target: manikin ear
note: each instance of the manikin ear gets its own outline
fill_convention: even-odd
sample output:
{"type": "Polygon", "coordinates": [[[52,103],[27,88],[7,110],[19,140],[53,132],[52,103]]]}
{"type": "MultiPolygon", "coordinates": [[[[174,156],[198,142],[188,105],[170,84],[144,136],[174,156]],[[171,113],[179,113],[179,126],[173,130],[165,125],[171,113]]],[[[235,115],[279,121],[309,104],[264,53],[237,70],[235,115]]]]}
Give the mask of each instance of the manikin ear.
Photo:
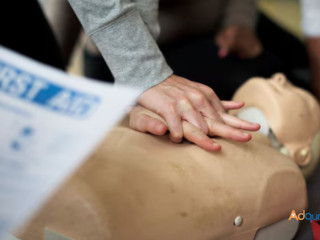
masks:
{"type": "Polygon", "coordinates": [[[310,162],[306,166],[302,168],[302,171],[305,177],[307,178],[311,176],[312,176],[316,167],[319,162],[320,156],[320,130],[319,130],[314,137],[311,144],[311,158],[310,162]]]}

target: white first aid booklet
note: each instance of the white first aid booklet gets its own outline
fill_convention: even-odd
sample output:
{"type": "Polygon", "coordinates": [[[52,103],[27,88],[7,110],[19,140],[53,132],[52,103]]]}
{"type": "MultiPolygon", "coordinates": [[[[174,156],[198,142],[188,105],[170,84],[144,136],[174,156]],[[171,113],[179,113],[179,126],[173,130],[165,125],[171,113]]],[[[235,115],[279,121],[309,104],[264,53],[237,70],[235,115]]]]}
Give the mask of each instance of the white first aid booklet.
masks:
{"type": "Polygon", "coordinates": [[[81,162],[86,159],[111,128],[125,113],[128,107],[133,104],[139,93],[138,90],[115,86],[68,75],[62,72],[36,62],[0,47],[0,239],[4,238],[7,232],[11,232],[29,219],[32,215],[67,176],[74,172],[81,162]]]}

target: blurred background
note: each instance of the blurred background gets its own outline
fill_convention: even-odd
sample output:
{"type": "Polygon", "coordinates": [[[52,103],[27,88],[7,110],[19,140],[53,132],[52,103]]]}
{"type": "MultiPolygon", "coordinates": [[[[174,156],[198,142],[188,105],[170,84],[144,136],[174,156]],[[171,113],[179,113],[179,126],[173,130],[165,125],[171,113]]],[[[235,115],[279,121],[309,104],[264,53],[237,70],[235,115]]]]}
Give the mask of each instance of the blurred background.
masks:
{"type": "MultiPolygon", "coordinates": [[[[281,26],[302,40],[303,36],[301,26],[301,17],[300,4],[299,0],[259,0],[259,6],[260,10],[281,26]]],[[[68,71],[73,74],[78,75],[83,75],[83,48],[88,37],[83,32],[82,35],[77,42],[73,51],[68,67],[68,71]]],[[[48,4],[48,0],[39,0],[46,13],[50,10],[50,4],[48,4]]]]}

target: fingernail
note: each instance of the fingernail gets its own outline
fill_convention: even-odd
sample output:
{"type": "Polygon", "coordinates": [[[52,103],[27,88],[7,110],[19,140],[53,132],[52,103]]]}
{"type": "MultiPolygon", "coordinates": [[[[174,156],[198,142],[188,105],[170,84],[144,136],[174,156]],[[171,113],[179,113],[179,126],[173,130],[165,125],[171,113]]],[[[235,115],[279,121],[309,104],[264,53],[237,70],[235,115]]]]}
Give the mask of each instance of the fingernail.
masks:
{"type": "Polygon", "coordinates": [[[262,128],[261,127],[261,125],[256,123],[252,125],[254,126],[254,127],[258,129],[262,128]]]}
{"type": "Polygon", "coordinates": [[[211,150],[216,151],[220,151],[221,149],[221,145],[217,144],[218,143],[213,143],[213,149],[211,150]]]}
{"type": "Polygon", "coordinates": [[[247,133],[242,133],[242,136],[247,137],[249,137],[251,135],[247,133]]]}
{"type": "Polygon", "coordinates": [[[218,147],[220,147],[220,145],[215,142],[213,142],[213,146],[218,147]]]}

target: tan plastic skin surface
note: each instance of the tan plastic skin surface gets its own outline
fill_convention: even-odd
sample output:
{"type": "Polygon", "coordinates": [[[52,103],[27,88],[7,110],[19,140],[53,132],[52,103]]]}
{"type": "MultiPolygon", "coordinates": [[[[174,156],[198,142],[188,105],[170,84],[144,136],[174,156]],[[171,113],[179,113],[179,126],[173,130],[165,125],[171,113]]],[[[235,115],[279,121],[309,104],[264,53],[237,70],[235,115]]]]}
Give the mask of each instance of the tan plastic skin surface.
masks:
{"type": "Polygon", "coordinates": [[[91,157],[61,188],[17,235],[23,240],[41,240],[46,226],[71,238],[82,240],[112,239],[117,240],[175,240],[179,239],[190,240],[202,240],[225,239],[236,240],[253,239],[258,229],[288,217],[293,209],[299,212],[306,208],[307,203],[305,182],[300,170],[294,162],[269,146],[266,139],[258,133],[249,143],[240,143],[219,139],[215,139],[222,147],[222,152],[208,152],[189,142],[178,144],[171,143],[167,136],[158,137],[134,131],[125,124],[115,128],[91,157]],[[233,224],[236,216],[241,216],[244,222],[238,227],[233,224]]]}
{"type": "Polygon", "coordinates": [[[308,92],[294,86],[289,82],[283,74],[276,74],[268,80],[261,78],[253,78],[246,82],[244,86],[239,88],[232,100],[239,101],[246,101],[246,107],[253,106],[259,108],[264,114],[271,129],[278,140],[288,152],[290,157],[301,167],[303,171],[310,174],[315,165],[315,161],[319,160],[319,153],[316,153],[318,156],[312,156],[312,152],[315,154],[315,149],[311,149],[313,140],[319,142],[320,120],[320,108],[316,99],[308,92]]]}

